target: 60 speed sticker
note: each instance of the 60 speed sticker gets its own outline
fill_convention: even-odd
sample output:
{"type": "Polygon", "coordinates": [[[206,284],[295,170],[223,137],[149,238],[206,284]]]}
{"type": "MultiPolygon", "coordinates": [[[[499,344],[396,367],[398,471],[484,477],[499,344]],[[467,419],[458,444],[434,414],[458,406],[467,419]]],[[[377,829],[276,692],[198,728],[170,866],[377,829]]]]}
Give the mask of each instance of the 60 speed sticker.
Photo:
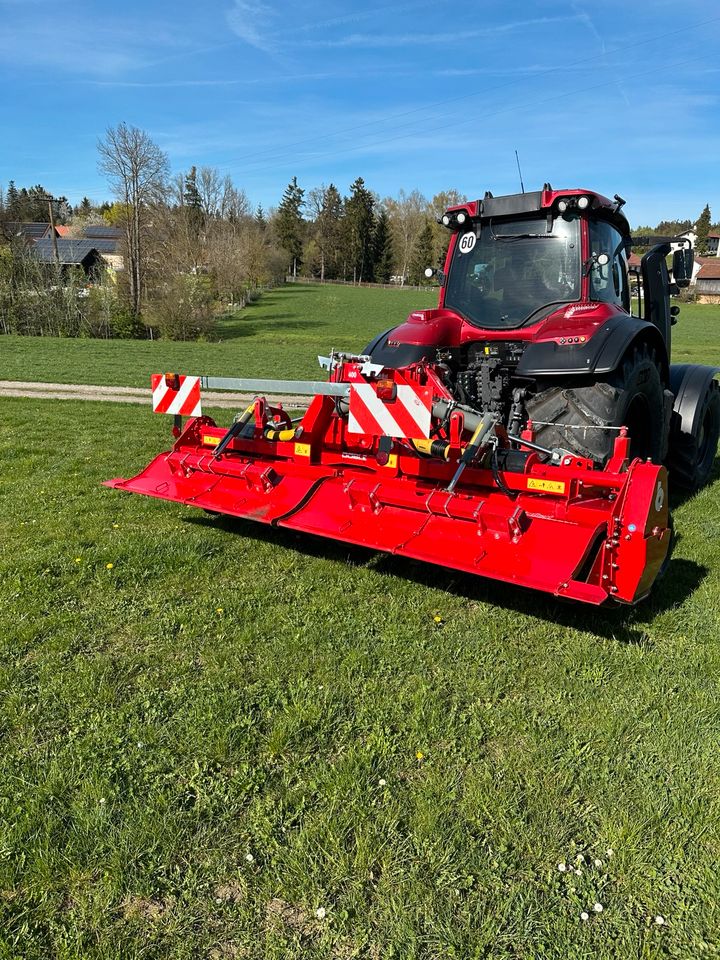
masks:
{"type": "Polygon", "coordinates": [[[476,243],[477,238],[475,232],[468,232],[463,234],[458,243],[459,249],[461,254],[470,253],[473,249],[476,243]]]}

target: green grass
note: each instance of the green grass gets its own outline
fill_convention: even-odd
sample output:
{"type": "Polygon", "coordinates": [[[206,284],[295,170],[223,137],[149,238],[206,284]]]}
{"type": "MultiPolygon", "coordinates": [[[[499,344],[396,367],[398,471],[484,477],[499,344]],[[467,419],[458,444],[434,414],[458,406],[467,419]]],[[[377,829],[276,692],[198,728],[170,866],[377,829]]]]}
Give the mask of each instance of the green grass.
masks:
{"type": "MultiPolygon", "coordinates": [[[[396,290],[310,285],[287,285],[267,293],[235,317],[220,322],[218,343],[178,343],[167,341],[112,341],[0,336],[0,379],[138,386],[147,386],[151,373],[166,370],[222,376],[297,378],[316,378],[318,374],[317,354],[327,354],[331,348],[360,351],[375,334],[401,322],[411,310],[436,305],[437,290],[396,290]]],[[[720,305],[682,305],[680,321],[674,329],[673,361],[678,362],[720,362],[720,305]]]]}
{"type": "MultiPolygon", "coordinates": [[[[137,406],[4,399],[0,424],[0,729],[0,960],[112,960],[264,958],[460,958],[592,960],[717,957],[720,905],[720,483],[676,506],[678,542],[669,574],[645,606],[615,613],[592,610],[423,565],[243,522],[215,521],[190,509],[102,488],[102,479],[136,472],[168,444],[169,421],[137,406]],[[556,867],[585,856],[580,876],[556,867]]],[[[311,376],[315,354],[328,346],[358,347],[419,301],[417,294],[337,290],[334,313],[314,314],[326,326],[287,329],[279,346],[278,312],[295,316],[327,291],[278,290],[236,322],[255,324],[255,335],[212,346],[3,339],[0,377],[28,378],[12,365],[33,356],[36,379],[142,384],[150,370],[182,365],[218,373],[292,374],[287,358],[294,348],[311,376]]],[[[685,309],[676,340],[693,360],[718,359],[713,308],[685,309]]]]}
{"type": "Polygon", "coordinates": [[[217,376],[317,378],[319,369],[316,357],[334,348],[361,351],[374,335],[401,322],[411,310],[437,305],[437,290],[396,290],[310,285],[290,285],[270,291],[235,317],[219,322],[220,343],[191,343],[76,339],[0,336],[0,379],[138,386],[148,386],[151,373],[168,370],[217,376]]]}
{"type": "Polygon", "coordinates": [[[719,601],[720,486],[711,487],[676,510],[680,538],[670,574],[651,603],[636,610],[607,614],[429,567],[246,523],[217,522],[183,507],[106,490],[100,480],[138,469],[166,444],[169,423],[141,408],[5,399],[0,424],[0,638],[0,718],[4,739],[0,771],[0,957],[9,958],[446,958],[715,957],[720,918],[719,601]],[[556,866],[580,855],[603,862],[571,875],[556,866]],[[584,924],[578,915],[598,900],[605,910],[584,924]]]}

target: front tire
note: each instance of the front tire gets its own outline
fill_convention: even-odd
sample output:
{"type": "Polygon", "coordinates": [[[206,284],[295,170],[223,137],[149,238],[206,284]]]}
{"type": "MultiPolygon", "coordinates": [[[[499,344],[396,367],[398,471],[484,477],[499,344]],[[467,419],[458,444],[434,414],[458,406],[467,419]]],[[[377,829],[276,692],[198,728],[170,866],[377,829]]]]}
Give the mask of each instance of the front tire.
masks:
{"type": "Polygon", "coordinates": [[[528,416],[535,426],[537,443],[550,448],[561,448],[604,465],[611,454],[620,427],[627,426],[630,439],[630,456],[661,463],[665,457],[668,432],[669,397],[664,389],[654,351],[643,345],[630,349],[617,371],[596,381],[578,380],[576,384],[555,386],[549,378],[526,404],[528,416]]]}

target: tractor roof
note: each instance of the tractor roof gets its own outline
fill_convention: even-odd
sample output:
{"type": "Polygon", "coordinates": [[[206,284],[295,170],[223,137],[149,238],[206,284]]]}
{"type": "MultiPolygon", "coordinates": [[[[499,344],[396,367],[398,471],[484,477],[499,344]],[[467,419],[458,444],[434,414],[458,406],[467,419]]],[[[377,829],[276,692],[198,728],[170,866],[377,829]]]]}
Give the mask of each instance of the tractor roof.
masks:
{"type": "Polygon", "coordinates": [[[630,233],[629,224],[620,210],[624,201],[619,203],[594,191],[577,188],[556,190],[546,183],[542,190],[494,197],[488,190],[483,198],[450,207],[448,213],[465,210],[470,217],[486,219],[505,217],[516,217],[553,212],[558,210],[557,204],[565,199],[573,206],[584,197],[590,202],[584,207],[609,220],[625,235],[630,233]]]}

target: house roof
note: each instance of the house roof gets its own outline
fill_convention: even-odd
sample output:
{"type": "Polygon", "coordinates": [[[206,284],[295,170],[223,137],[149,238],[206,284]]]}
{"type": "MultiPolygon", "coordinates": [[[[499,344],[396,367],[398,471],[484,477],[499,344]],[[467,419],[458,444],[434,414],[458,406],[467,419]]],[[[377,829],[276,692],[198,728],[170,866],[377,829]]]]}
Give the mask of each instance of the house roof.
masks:
{"type": "Polygon", "coordinates": [[[720,233],[712,232],[708,234],[708,239],[720,239],[720,233]]]}
{"type": "Polygon", "coordinates": [[[88,238],[92,243],[93,246],[102,254],[114,254],[119,252],[120,248],[120,239],[100,238],[88,238]]]}
{"type": "Polygon", "coordinates": [[[634,253],[630,253],[628,260],[628,267],[631,269],[639,269],[641,262],[641,257],[634,253]]]}
{"type": "Polygon", "coordinates": [[[100,239],[98,238],[107,239],[120,240],[123,235],[122,229],[108,225],[95,225],[86,225],[83,231],[83,236],[87,238],[100,239]]]}
{"type": "MultiPolygon", "coordinates": [[[[98,253],[94,242],[86,239],[58,238],[56,242],[59,262],[64,265],[77,265],[84,264],[93,254],[97,257],[98,253]]],[[[41,262],[52,263],[55,259],[52,238],[46,238],[37,241],[33,248],[33,253],[41,262]]]]}
{"type": "Polygon", "coordinates": [[[720,279],[720,258],[706,258],[703,262],[702,266],[697,276],[697,281],[706,280],[711,280],[720,279]]]}
{"type": "Polygon", "coordinates": [[[49,234],[50,230],[50,224],[39,222],[7,222],[4,226],[4,231],[8,237],[22,237],[25,239],[33,241],[38,240],[49,234]]]}
{"type": "Polygon", "coordinates": [[[67,237],[70,230],[69,226],[63,225],[56,225],[55,229],[58,236],[63,237],[67,237]]]}

